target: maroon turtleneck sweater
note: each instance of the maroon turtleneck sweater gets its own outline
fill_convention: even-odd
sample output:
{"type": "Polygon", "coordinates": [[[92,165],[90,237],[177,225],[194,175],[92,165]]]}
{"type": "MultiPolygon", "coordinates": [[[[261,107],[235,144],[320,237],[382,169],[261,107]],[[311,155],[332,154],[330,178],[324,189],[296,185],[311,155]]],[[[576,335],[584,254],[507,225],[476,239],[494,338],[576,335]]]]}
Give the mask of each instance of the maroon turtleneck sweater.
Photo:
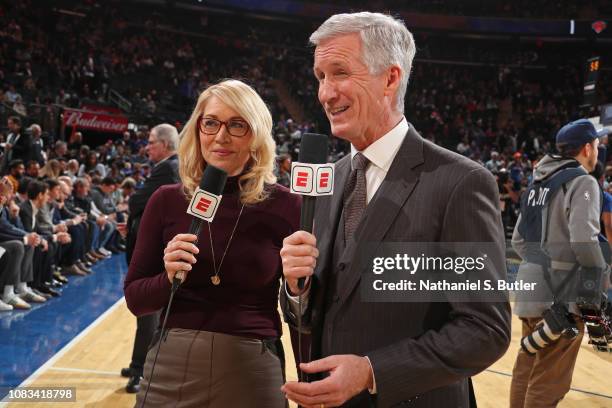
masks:
{"type": "MultiPolygon", "coordinates": [[[[277,184],[270,187],[272,192],[268,198],[259,204],[245,207],[219,274],[221,285],[214,286],[210,279],[214,274],[208,227],[204,222],[199,238],[197,261],[176,294],[168,319],[167,327],[210,331],[261,339],[281,336],[281,324],[277,309],[277,303],[282,266],[279,253],[284,238],[299,229],[301,198],[277,184]]],[[[164,270],[163,253],[168,242],[177,234],[187,232],[192,219],[186,212],[188,202],[182,192],[182,184],[161,186],[149,200],[140,223],[136,245],[124,285],[125,298],[129,309],[136,315],[143,315],[167,307],[171,285],[164,270]]],[[[216,263],[220,262],[240,211],[237,177],[230,177],[227,181],[220,206],[211,225],[216,263]]]]}

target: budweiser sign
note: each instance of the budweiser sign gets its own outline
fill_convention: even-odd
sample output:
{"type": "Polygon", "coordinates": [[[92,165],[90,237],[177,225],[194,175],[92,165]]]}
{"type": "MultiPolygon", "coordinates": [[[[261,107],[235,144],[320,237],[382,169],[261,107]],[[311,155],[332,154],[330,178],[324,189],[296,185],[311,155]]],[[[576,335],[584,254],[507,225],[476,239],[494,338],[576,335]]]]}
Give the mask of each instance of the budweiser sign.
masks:
{"type": "Polygon", "coordinates": [[[123,116],[103,114],[104,113],[86,111],[74,109],[66,109],[64,112],[64,124],[68,127],[75,127],[79,129],[88,129],[100,132],[122,133],[127,130],[128,124],[128,118],[123,116]]]}

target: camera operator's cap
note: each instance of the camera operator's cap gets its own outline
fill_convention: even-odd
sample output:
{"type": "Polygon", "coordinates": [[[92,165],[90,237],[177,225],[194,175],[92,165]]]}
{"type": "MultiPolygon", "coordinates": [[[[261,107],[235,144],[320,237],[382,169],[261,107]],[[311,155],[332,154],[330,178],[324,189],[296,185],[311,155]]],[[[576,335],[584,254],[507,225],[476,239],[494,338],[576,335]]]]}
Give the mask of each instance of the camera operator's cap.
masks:
{"type": "Polygon", "coordinates": [[[612,131],[608,128],[604,128],[598,132],[592,122],[587,119],[579,119],[563,126],[558,132],[556,136],[556,144],[565,144],[579,146],[592,142],[594,139],[602,137],[610,133],[612,131]]]}

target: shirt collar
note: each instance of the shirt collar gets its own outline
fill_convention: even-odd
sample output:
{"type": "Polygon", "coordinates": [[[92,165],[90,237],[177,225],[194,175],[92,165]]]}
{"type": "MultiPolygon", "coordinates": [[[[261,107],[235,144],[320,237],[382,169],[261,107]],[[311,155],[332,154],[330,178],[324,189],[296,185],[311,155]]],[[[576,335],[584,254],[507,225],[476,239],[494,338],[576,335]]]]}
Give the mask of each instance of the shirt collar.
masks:
{"type": "Polygon", "coordinates": [[[29,200],[32,208],[33,214],[34,215],[36,215],[39,210],[36,206],[32,200],[29,200]]]}
{"type": "Polygon", "coordinates": [[[155,163],[153,167],[155,167],[171,158],[175,153],[174,153],[170,154],[170,155],[155,163]]]}
{"type": "MultiPolygon", "coordinates": [[[[409,129],[409,124],[404,116],[401,121],[392,129],[361,152],[370,162],[387,173],[389,171],[391,164],[404,140],[406,134],[409,129]]],[[[352,144],[351,147],[351,158],[353,158],[358,151],[352,144]]]]}

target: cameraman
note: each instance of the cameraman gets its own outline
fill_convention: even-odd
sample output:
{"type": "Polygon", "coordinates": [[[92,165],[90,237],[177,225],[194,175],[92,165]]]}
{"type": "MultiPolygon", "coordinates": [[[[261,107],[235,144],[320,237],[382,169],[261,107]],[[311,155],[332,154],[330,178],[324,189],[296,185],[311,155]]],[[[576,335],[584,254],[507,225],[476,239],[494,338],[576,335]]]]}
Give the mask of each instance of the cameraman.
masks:
{"type": "MultiPolygon", "coordinates": [[[[533,182],[521,198],[521,211],[512,239],[512,246],[523,259],[516,279],[537,283],[534,292],[517,292],[514,311],[522,320],[522,336],[530,335],[542,321],[542,315],[552,307],[551,297],[558,298],[561,289],[573,288],[567,281],[577,277],[578,267],[595,268],[603,273],[608,269],[598,243],[602,200],[601,193],[596,180],[588,175],[596,166],[600,135],[588,120],[582,119],[567,124],[560,129],[556,136],[556,145],[560,155],[547,155],[536,164],[533,175],[533,182]]],[[[538,408],[555,407],[569,390],[576,359],[584,332],[584,325],[578,317],[578,309],[565,296],[565,303],[555,302],[556,310],[563,309],[560,318],[575,328],[573,339],[562,336],[557,339],[548,338],[533,355],[520,348],[514,367],[510,395],[510,408],[538,408]]]]}
{"type": "Polygon", "coordinates": [[[500,198],[500,207],[502,214],[502,220],[504,228],[504,233],[512,229],[515,224],[516,219],[515,210],[518,207],[520,191],[516,189],[516,183],[511,180],[507,169],[501,168],[497,174],[497,181],[500,198]]]}

